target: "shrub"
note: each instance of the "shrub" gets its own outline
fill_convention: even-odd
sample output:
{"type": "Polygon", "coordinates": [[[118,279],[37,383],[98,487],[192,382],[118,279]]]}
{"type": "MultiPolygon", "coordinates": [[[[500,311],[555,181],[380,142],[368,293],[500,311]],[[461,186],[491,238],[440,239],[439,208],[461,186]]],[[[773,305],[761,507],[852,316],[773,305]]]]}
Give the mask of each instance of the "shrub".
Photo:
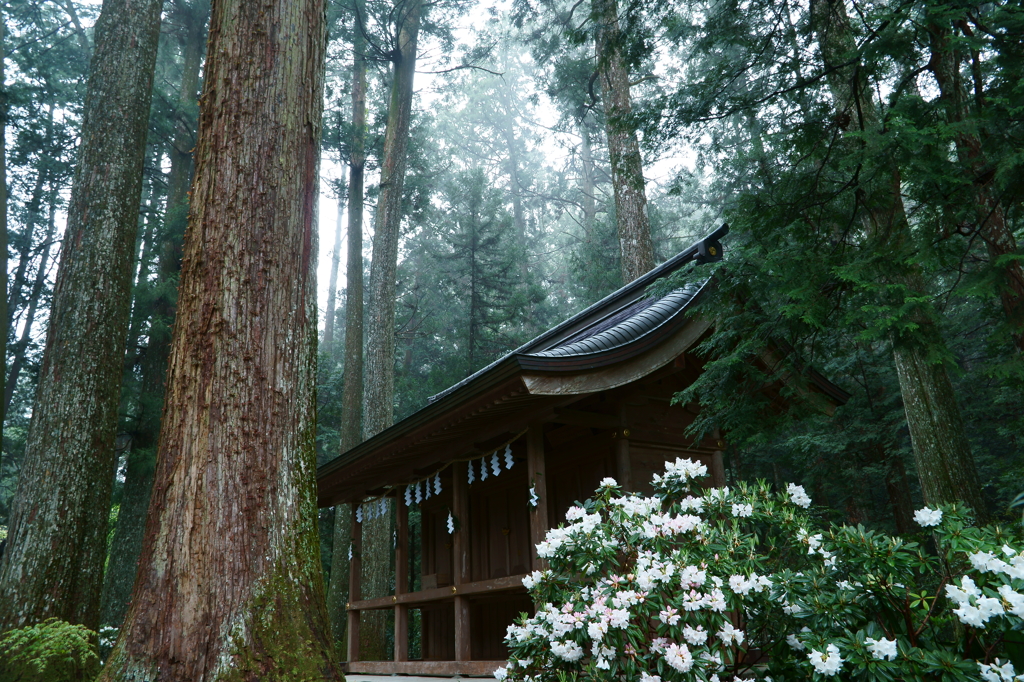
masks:
{"type": "Polygon", "coordinates": [[[0,638],[0,682],[91,682],[100,673],[100,661],[94,645],[96,634],[84,627],[52,618],[38,624],[9,631],[0,638]]]}
{"type": "Polygon", "coordinates": [[[770,680],[923,680],[1024,682],[1013,668],[1021,665],[1012,642],[1024,623],[1024,542],[999,526],[971,527],[969,513],[953,506],[918,511],[916,518],[923,528],[919,537],[905,540],[849,526],[816,527],[807,511],[811,501],[799,485],[774,494],[766,483],[704,490],[696,482],[708,474],[704,466],[680,458],[654,479],[655,496],[624,495],[613,479],[605,479],[593,499],[566,512],[567,525],[549,531],[537,554],[550,561],[550,570],[536,571],[524,580],[536,605],[536,615],[509,627],[510,663],[495,674],[499,680],[541,682],[569,679],[648,682],[684,680],[723,682],[737,677],[770,680]]]}

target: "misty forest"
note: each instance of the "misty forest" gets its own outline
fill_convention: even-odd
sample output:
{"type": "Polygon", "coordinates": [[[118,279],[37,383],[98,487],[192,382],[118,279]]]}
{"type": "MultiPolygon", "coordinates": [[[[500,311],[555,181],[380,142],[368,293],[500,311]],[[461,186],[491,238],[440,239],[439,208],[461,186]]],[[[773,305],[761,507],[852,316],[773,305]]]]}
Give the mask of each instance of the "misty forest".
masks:
{"type": "Polygon", "coordinates": [[[0,468],[0,680],[339,680],[361,674],[483,675],[518,681],[931,680],[1005,682],[1024,679],[1024,193],[1024,6],[996,0],[3,0],[0,73],[3,375],[0,468]],[[622,328],[634,334],[588,364],[569,354],[622,328]],[[515,364],[515,392],[496,388],[515,364]]]}

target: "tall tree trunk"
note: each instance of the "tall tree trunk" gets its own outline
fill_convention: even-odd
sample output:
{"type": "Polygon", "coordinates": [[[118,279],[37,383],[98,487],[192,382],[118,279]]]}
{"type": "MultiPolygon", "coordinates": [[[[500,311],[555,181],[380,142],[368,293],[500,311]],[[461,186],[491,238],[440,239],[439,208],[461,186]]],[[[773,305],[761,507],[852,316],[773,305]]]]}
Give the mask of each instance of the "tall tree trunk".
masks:
{"type": "Polygon", "coordinates": [[[171,161],[167,182],[168,192],[167,207],[157,248],[157,277],[153,286],[156,293],[152,303],[146,351],[142,357],[138,422],[132,436],[117,524],[111,544],[101,603],[101,624],[117,627],[121,625],[127,612],[141,552],[153,481],[172,328],[176,306],[176,281],[180,271],[182,243],[188,207],[188,188],[192,173],[192,142],[195,138],[197,101],[208,7],[201,3],[180,3],[175,17],[182,25],[183,72],[179,91],[176,129],[169,153],[171,161]]]}
{"type": "MultiPolygon", "coordinates": [[[[513,207],[513,218],[516,231],[517,243],[521,252],[520,266],[521,286],[525,287],[529,285],[527,222],[524,206],[523,185],[520,173],[520,149],[515,133],[515,111],[512,99],[511,84],[503,81],[498,85],[503,109],[500,115],[500,129],[507,151],[507,170],[513,207]]],[[[507,69],[507,51],[505,60],[507,69]]]]}
{"type": "Polygon", "coordinates": [[[617,0],[592,0],[592,15],[595,22],[595,42],[599,79],[604,107],[620,246],[623,284],[628,283],[652,269],[655,263],[645,191],[642,161],[636,134],[629,119],[631,112],[629,74],[621,50],[622,37],[618,17],[617,0]]]}
{"type": "MultiPolygon", "coordinates": [[[[912,337],[892,339],[894,358],[924,500],[929,505],[958,502],[968,505],[982,518],[986,513],[974,460],[946,366],[934,359],[949,356],[933,311],[928,305],[912,313],[916,328],[912,337]]],[[[812,6],[812,21],[825,67],[829,70],[827,79],[837,110],[846,113],[862,131],[878,128],[879,119],[866,79],[856,64],[856,48],[843,0],[817,0],[812,6]]],[[[900,179],[898,169],[893,169],[890,181],[862,188],[867,194],[863,203],[868,208],[863,221],[869,240],[897,254],[904,250],[912,238],[899,189],[900,179]]],[[[919,300],[928,300],[924,275],[917,265],[907,265],[901,273],[881,275],[903,287],[919,300]]]]}
{"type": "MultiPolygon", "coordinates": [[[[344,350],[344,381],[342,397],[340,452],[345,453],[361,441],[363,382],[363,257],[362,252],[363,230],[367,74],[365,53],[366,45],[364,34],[365,0],[354,0],[352,107],[353,133],[349,163],[347,257],[346,274],[346,316],[344,350]]],[[[347,658],[346,641],[347,612],[344,608],[348,593],[351,535],[351,508],[345,504],[336,506],[328,603],[333,637],[339,652],[347,658]]]]}
{"type": "Polygon", "coordinates": [[[17,492],[12,503],[8,547],[0,562],[0,632],[52,617],[97,628],[114,460],[114,444],[130,298],[130,285],[149,109],[160,24],[161,0],[105,0],[96,25],[96,40],[88,82],[79,152],[36,398],[17,492]]]}
{"type": "MultiPolygon", "coordinates": [[[[393,73],[381,168],[380,194],[377,205],[369,286],[370,291],[363,419],[363,436],[368,439],[393,424],[395,354],[395,323],[397,250],[402,213],[401,209],[411,115],[417,44],[423,0],[409,0],[400,5],[397,39],[392,58],[393,73]]],[[[390,517],[386,515],[363,525],[362,582],[364,599],[382,596],[390,591],[391,569],[391,530],[383,530],[385,524],[390,529],[390,517]]],[[[387,618],[383,612],[366,612],[361,622],[361,640],[367,658],[386,656],[387,618]]]]}
{"type": "MultiPolygon", "coordinates": [[[[8,108],[7,104],[5,62],[6,54],[6,16],[0,12],[0,265],[3,275],[2,291],[0,291],[0,358],[6,364],[8,332],[9,334],[7,305],[8,281],[7,202],[8,198],[6,164],[6,125],[8,108]]],[[[6,400],[5,409],[0,414],[0,465],[2,465],[3,434],[4,430],[3,426],[6,416],[6,400]]],[[[6,385],[0,384],[0,394],[6,395],[6,385]]],[[[6,372],[0,372],[0,382],[6,378],[6,372]]]]}
{"type": "Polygon", "coordinates": [[[406,167],[418,35],[420,24],[421,0],[410,0],[402,6],[404,12],[398,33],[398,39],[393,58],[393,74],[381,169],[380,193],[376,213],[369,287],[370,299],[369,310],[363,424],[363,436],[368,439],[393,424],[395,344],[395,310],[397,255],[403,186],[406,167]]]}
{"type": "Polygon", "coordinates": [[[319,555],[315,486],[316,212],[325,43],[324,7],[322,0],[226,0],[213,5],[194,181],[154,484],[139,570],[124,628],[100,680],[341,680],[332,656],[319,555]]]}
{"type": "Polygon", "coordinates": [[[10,368],[6,379],[3,397],[4,402],[3,407],[4,414],[8,412],[23,367],[31,337],[35,317],[46,280],[49,256],[56,227],[56,209],[57,193],[51,186],[46,237],[42,245],[36,277],[31,291],[20,337],[13,349],[10,368]]]}
{"type": "Polygon", "coordinates": [[[22,292],[25,286],[28,269],[32,256],[32,244],[36,225],[41,221],[41,209],[49,173],[46,168],[50,162],[48,155],[52,148],[53,124],[53,106],[49,106],[47,110],[46,135],[42,153],[40,157],[36,179],[26,207],[26,221],[20,238],[18,264],[15,270],[14,277],[5,300],[7,304],[7,314],[5,318],[9,330],[13,327],[14,315],[21,301],[22,292]]]}
{"type": "Polygon", "coordinates": [[[333,359],[333,353],[335,334],[336,299],[342,234],[343,197],[339,194],[338,198],[335,240],[332,254],[327,303],[325,314],[325,322],[323,338],[320,351],[333,359]]]}
{"type": "Polygon", "coordinates": [[[73,0],[63,0],[62,5],[67,12],[72,23],[75,28],[75,32],[83,55],[88,55],[90,51],[90,47],[88,37],[82,25],[75,8],[73,0]]]}
{"type": "Polygon", "coordinates": [[[581,156],[582,174],[580,188],[582,196],[583,216],[583,227],[586,241],[595,239],[595,230],[597,210],[596,205],[596,174],[590,138],[590,129],[584,117],[579,124],[581,139],[581,156]]]}
{"type": "MultiPolygon", "coordinates": [[[[1012,337],[1019,354],[1024,352],[1024,263],[1013,257],[1019,255],[1015,236],[1008,222],[1005,210],[994,186],[995,173],[984,150],[981,139],[972,126],[967,125],[968,113],[968,98],[960,79],[961,60],[947,19],[935,18],[927,23],[931,41],[931,56],[929,66],[940,88],[940,102],[948,122],[956,128],[955,143],[959,159],[975,192],[975,208],[980,232],[985,242],[988,255],[999,273],[1000,284],[999,295],[1005,315],[1013,330],[1012,337]]],[[[974,97],[980,106],[984,99],[980,81],[974,97]]]]}
{"type": "MultiPolygon", "coordinates": [[[[155,189],[151,181],[144,189],[139,213],[144,217],[144,227],[134,251],[136,266],[131,287],[132,301],[124,360],[125,377],[130,377],[141,360],[143,352],[142,340],[144,336],[144,326],[151,312],[146,300],[152,285],[149,280],[155,249],[154,243],[160,230],[160,220],[153,207],[159,199],[155,194],[155,189]]],[[[159,167],[162,154],[157,147],[151,159],[155,166],[159,167]]],[[[122,412],[127,411],[127,399],[131,396],[127,391],[122,394],[122,412]]]]}

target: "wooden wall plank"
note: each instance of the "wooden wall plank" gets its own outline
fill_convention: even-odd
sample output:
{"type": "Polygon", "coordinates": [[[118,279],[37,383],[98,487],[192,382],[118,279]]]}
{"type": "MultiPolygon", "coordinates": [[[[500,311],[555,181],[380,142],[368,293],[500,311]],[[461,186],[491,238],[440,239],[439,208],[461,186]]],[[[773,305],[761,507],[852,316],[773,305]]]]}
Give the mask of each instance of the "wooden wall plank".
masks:
{"type": "MultiPolygon", "coordinates": [[[[350,603],[361,600],[361,560],[362,526],[356,519],[357,505],[352,505],[352,518],[351,522],[352,536],[351,558],[349,570],[349,595],[350,603]]],[[[360,611],[349,609],[347,616],[347,652],[349,662],[359,661],[360,633],[360,611]]]]}
{"type": "MultiPolygon", "coordinates": [[[[408,518],[409,508],[404,504],[404,500],[400,496],[395,498],[396,510],[395,579],[395,591],[396,595],[407,593],[409,584],[409,547],[408,518]]],[[[408,661],[408,605],[395,603],[394,612],[394,662],[408,661]]]]}
{"type": "Polygon", "coordinates": [[[467,463],[458,461],[454,466],[452,489],[453,493],[452,507],[454,516],[458,519],[459,529],[452,535],[453,551],[452,579],[455,585],[459,585],[470,582],[471,563],[469,553],[470,549],[469,545],[470,529],[472,521],[469,514],[469,492],[467,480],[467,463]]]}
{"type": "Polygon", "coordinates": [[[455,655],[456,661],[469,661],[471,657],[471,639],[472,635],[470,617],[470,611],[469,598],[466,596],[456,596],[454,601],[455,617],[455,655]]]}
{"type": "Polygon", "coordinates": [[[538,557],[536,551],[536,545],[543,541],[549,526],[549,498],[546,471],[544,445],[543,423],[536,422],[530,424],[527,431],[527,450],[528,482],[534,486],[539,499],[537,505],[530,508],[530,527],[531,561],[533,570],[543,570],[548,563],[538,557]]]}

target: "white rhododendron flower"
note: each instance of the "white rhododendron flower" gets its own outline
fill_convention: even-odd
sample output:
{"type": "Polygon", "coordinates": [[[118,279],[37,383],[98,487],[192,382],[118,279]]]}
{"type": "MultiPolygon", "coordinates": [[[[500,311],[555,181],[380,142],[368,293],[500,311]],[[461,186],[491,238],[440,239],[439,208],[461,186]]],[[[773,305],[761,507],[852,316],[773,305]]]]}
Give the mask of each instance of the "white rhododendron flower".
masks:
{"type": "Polygon", "coordinates": [[[787,487],[787,491],[790,497],[790,501],[797,506],[804,508],[808,508],[811,504],[811,500],[807,495],[803,487],[790,483],[787,487]]]}
{"type": "Polygon", "coordinates": [[[580,645],[573,641],[560,642],[556,641],[551,644],[551,651],[558,657],[564,660],[572,662],[579,660],[583,655],[583,650],[580,645]]]}
{"type": "Polygon", "coordinates": [[[1017,675],[1011,661],[1001,665],[998,657],[993,664],[986,664],[978,662],[981,677],[987,682],[1020,682],[1024,681],[1024,675],[1017,675]]]}
{"type": "MultiPolygon", "coordinates": [[[[800,510],[812,504],[803,487],[793,484],[774,494],[766,482],[707,489],[694,479],[707,475],[707,467],[689,459],[667,463],[651,497],[621,492],[613,478],[603,480],[595,496],[568,508],[562,526],[548,531],[536,551],[550,562],[549,570],[529,573],[522,580],[535,600],[535,615],[508,627],[509,664],[494,673],[499,682],[556,682],[562,672],[600,682],[662,682],[662,677],[728,682],[745,657],[741,647],[773,650],[758,679],[799,666],[816,679],[844,677],[854,665],[882,666],[897,676],[927,678],[923,660],[909,646],[899,604],[908,608],[915,595],[932,591],[945,576],[944,593],[927,609],[912,608],[913,627],[922,633],[918,647],[926,654],[946,655],[963,671],[964,655],[934,633],[954,614],[991,656],[1001,653],[1000,636],[1024,618],[1024,551],[1015,549],[1017,532],[980,530],[950,547],[949,538],[969,517],[955,507],[917,510],[916,521],[927,528],[937,527],[929,547],[901,544],[899,539],[834,524],[822,526],[800,510]],[[877,611],[893,624],[892,634],[849,644],[859,653],[849,661],[839,649],[874,618],[877,611]],[[867,553],[880,549],[893,555],[891,576],[881,581],[871,574],[867,553]],[[950,554],[953,577],[927,572],[937,548],[950,554]],[[777,565],[776,557],[784,561],[777,572],[762,576],[754,571],[777,565]],[[897,598],[877,603],[879,587],[897,598]],[[803,618],[814,618],[815,632],[800,625],[803,618]],[[759,514],[757,524],[751,523],[755,505],[759,514]],[[745,631],[737,623],[759,624],[745,631]],[[787,630],[759,626],[771,622],[787,630]],[[832,570],[841,560],[843,574],[832,570]]],[[[988,682],[1024,682],[1010,664],[996,660],[967,671],[967,677],[988,682]]]]}
{"type": "Polygon", "coordinates": [[[833,644],[828,644],[824,653],[813,649],[808,655],[809,660],[816,671],[826,676],[833,676],[838,672],[844,661],[840,655],[838,647],[833,644]]]}
{"type": "Polygon", "coordinates": [[[699,587],[703,585],[706,580],[707,572],[696,566],[685,566],[680,572],[680,584],[684,587],[699,587]]]}
{"type": "Polygon", "coordinates": [[[915,521],[923,527],[933,527],[938,525],[942,521],[943,512],[939,509],[931,509],[925,506],[924,508],[917,510],[914,515],[915,521]]]}
{"type": "Polygon", "coordinates": [[[875,659],[892,661],[896,659],[898,654],[897,643],[895,639],[890,640],[885,638],[878,640],[871,638],[866,638],[864,643],[868,644],[868,648],[875,659]]]}
{"type": "Polygon", "coordinates": [[[605,477],[600,481],[599,486],[602,487],[614,487],[618,485],[617,481],[613,478],[609,477],[605,477]]]}
{"type": "Polygon", "coordinates": [[[743,631],[735,628],[732,623],[727,621],[724,624],[722,629],[717,634],[717,636],[724,644],[729,645],[734,643],[738,645],[742,644],[745,635],[743,631]]]}
{"type": "Polygon", "coordinates": [[[671,643],[666,648],[664,656],[667,663],[673,668],[681,672],[689,672],[693,665],[693,658],[688,648],[684,645],[680,645],[675,643],[671,643]]]}
{"type": "Polygon", "coordinates": [[[740,518],[751,517],[753,509],[752,504],[732,504],[732,515],[736,517],[742,517],[740,518]]]}
{"type": "Polygon", "coordinates": [[[659,619],[664,623],[671,626],[675,626],[679,621],[681,617],[676,609],[670,607],[659,612],[659,619]]]}
{"type": "Polygon", "coordinates": [[[527,589],[532,589],[535,585],[543,580],[544,574],[540,571],[533,571],[532,573],[523,577],[522,582],[527,589]]]}
{"type": "Polygon", "coordinates": [[[1019,618],[1024,619],[1024,596],[1014,590],[1008,585],[1001,585],[998,590],[1000,596],[1009,606],[1008,611],[1019,618]]]}
{"type": "Polygon", "coordinates": [[[694,646],[704,644],[707,640],[708,634],[700,624],[696,629],[689,626],[684,626],[683,631],[683,637],[688,643],[694,646]]]}
{"type": "MultiPolygon", "coordinates": [[[[1005,613],[1000,599],[985,597],[972,579],[968,576],[962,576],[960,586],[949,584],[945,586],[946,596],[958,605],[953,611],[962,623],[975,627],[981,628],[993,617],[1005,613]]],[[[999,593],[1005,599],[1003,592],[999,593]]]]}
{"type": "Polygon", "coordinates": [[[566,520],[570,522],[574,522],[580,520],[586,515],[586,511],[582,507],[576,506],[571,506],[566,512],[566,520]]]}

